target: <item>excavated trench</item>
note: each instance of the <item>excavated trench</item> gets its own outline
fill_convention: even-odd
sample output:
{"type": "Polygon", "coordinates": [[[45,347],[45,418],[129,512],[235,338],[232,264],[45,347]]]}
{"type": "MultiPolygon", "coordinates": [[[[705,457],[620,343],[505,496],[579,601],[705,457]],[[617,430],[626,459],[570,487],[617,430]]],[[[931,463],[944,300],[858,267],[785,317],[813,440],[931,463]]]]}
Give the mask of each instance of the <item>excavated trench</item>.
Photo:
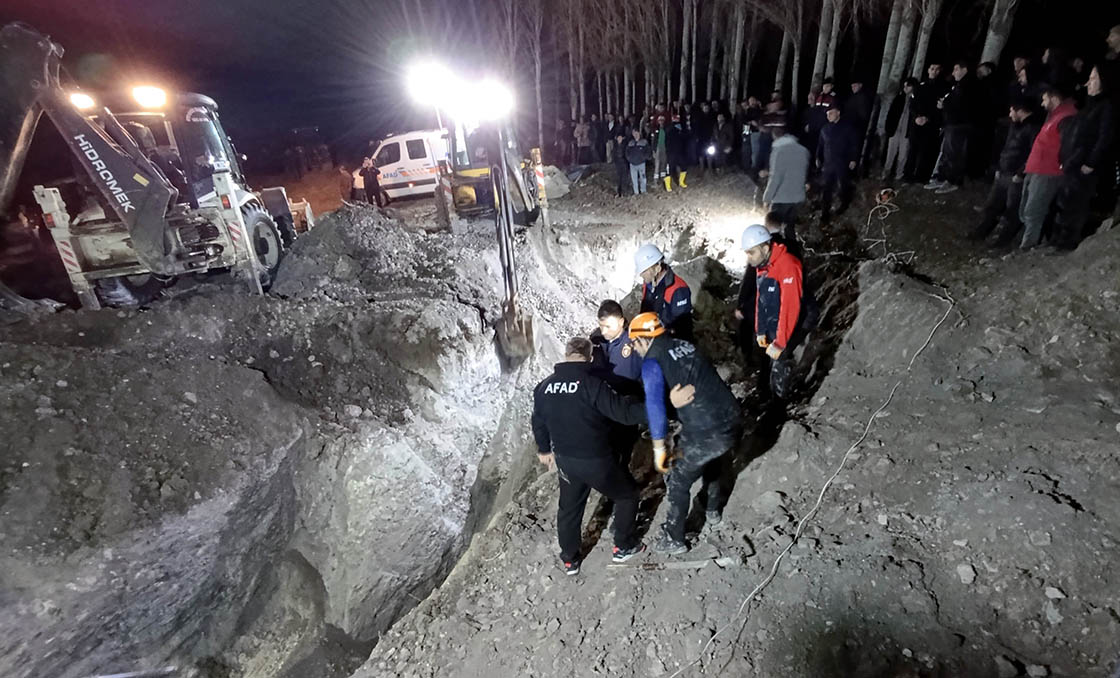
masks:
{"type": "MultiPolygon", "coordinates": [[[[736,242],[742,221],[676,214],[652,225],[587,221],[558,213],[552,229],[536,227],[517,235],[524,303],[535,315],[538,352],[514,374],[501,374],[488,325],[498,313],[497,258],[488,223],[456,236],[415,231],[415,214],[388,221],[365,209],[343,209],[296,246],[269,297],[260,299],[223,289],[192,290],[143,310],[72,313],[8,325],[0,338],[10,420],[21,455],[7,460],[0,483],[6,535],[22,548],[4,555],[11,605],[0,653],[15,675],[85,676],[175,664],[184,675],[247,677],[350,675],[366,658],[380,635],[442,582],[480,532],[539,475],[528,426],[532,386],[550,370],[566,337],[590,331],[599,300],[620,297],[633,309],[631,253],[644,241],[661,245],[694,289],[699,341],[744,401],[749,433],[736,458],[737,471],[775,444],[789,411],[806,402],[823,380],[856,308],[856,260],[843,256],[807,262],[822,309],[821,325],[799,361],[802,385],[788,408],[761,408],[732,336],[731,311],[744,261],[736,242]],[[88,524],[62,545],[35,544],[35,531],[66,532],[77,516],[88,524]],[[30,496],[69,507],[61,515],[31,516],[20,504],[30,496]],[[86,648],[78,654],[42,652],[46,627],[53,646],[86,648]],[[132,426],[117,425],[118,407],[128,407],[132,426]],[[87,476],[76,483],[58,479],[80,467],[87,476]],[[38,415],[18,408],[19,403],[38,404],[38,415]],[[76,594],[65,583],[86,580],[76,594]],[[106,380],[120,384],[101,397],[106,380]]],[[[652,520],[659,492],[652,488],[645,522],[652,520]]]]}

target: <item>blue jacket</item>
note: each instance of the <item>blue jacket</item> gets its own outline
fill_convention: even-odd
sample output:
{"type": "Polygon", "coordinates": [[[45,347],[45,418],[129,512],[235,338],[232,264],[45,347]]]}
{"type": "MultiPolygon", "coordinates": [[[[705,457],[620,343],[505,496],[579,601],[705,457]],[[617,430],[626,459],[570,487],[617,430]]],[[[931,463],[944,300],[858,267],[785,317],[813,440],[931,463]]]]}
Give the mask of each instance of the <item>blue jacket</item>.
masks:
{"type": "Polygon", "coordinates": [[[688,284],[669,269],[655,288],[643,283],[642,291],[641,312],[655,312],[671,336],[688,341],[693,342],[693,327],[691,293],[688,284]]]}
{"type": "Polygon", "coordinates": [[[642,357],[634,350],[625,327],[621,335],[612,341],[607,341],[597,329],[590,336],[593,346],[592,373],[605,381],[618,392],[625,395],[641,395],[642,357]]]}

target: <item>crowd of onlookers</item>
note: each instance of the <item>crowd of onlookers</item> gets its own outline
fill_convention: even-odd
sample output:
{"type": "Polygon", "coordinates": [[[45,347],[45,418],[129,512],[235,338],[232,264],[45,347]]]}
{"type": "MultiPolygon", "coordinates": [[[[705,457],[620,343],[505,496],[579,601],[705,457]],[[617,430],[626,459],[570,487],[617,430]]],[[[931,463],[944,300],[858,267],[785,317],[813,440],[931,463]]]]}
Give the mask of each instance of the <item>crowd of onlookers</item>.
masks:
{"type": "Polygon", "coordinates": [[[797,217],[794,206],[806,200],[795,183],[815,184],[825,222],[837,197],[841,211],[850,203],[856,178],[874,173],[884,182],[912,182],[943,195],[958,190],[967,180],[992,183],[970,237],[1003,247],[1017,241],[1023,249],[1038,245],[1044,237],[1056,247],[1074,247],[1085,234],[1090,213],[1110,213],[1116,205],[1120,173],[1120,25],[1107,35],[1107,53],[1096,65],[1051,46],[1036,59],[1022,54],[1013,59],[1013,74],[1003,79],[995,63],[928,63],[924,79],[908,78],[898,84],[898,95],[880,100],[856,77],[841,94],[830,77],[812,89],[802,107],[789,106],[780,92],[774,91],[766,103],[753,96],[726,110],[721,101],[651,105],[641,115],[593,115],[574,123],[556,121],[551,160],[560,164],[614,163],[617,173],[617,195],[645,193],[651,164],[654,185],[686,187],[687,170],[696,166],[718,171],[733,167],[749,173],[764,190],[767,210],[788,210],[790,223],[797,217]],[[804,172],[805,182],[792,181],[804,172]],[[781,186],[771,186],[779,174],[781,186]]]}

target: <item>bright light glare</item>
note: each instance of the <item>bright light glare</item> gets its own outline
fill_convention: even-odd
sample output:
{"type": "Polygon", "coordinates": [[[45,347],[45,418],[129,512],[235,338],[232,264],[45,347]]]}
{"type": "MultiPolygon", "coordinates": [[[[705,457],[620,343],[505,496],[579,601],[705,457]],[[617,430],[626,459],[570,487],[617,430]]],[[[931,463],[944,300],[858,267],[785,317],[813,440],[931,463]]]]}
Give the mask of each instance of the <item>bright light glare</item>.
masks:
{"type": "Polygon", "coordinates": [[[707,149],[706,151],[708,155],[715,155],[716,151],[716,147],[714,145],[710,145],[707,149]]]}
{"type": "Polygon", "coordinates": [[[163,89],[152,86],[137,86],[132,89],[132,95],[135,100],[141,107],[148,108],[161,108],[166,104],[167,98],[167,94],[163,89]]]}
{"type": "Polygon", "coordinates": [[[496,81],[488,79],[482,82],[477,94],[478,115],[481,119],[490,120],[506,117],[514,110],[514,97],[508,87],[496,81]]]}
{"type": "Polygon", "coordinates": [[[80,110],[87,110],[93,108],[95,105],[95,100],[87,94],[80,92],[75,92],[70,94],[69,99],[72,105],[73,105],[80,110]]]}
{"type": "Polygon", "coordinates": [[[441,64],[433,62],[421,62],[410,67],[407,76],[408,91],[413,100],[419,104],[426,106],[445,107],[449,91],[456,88],[456,79],[449,69],[441,64]]]}

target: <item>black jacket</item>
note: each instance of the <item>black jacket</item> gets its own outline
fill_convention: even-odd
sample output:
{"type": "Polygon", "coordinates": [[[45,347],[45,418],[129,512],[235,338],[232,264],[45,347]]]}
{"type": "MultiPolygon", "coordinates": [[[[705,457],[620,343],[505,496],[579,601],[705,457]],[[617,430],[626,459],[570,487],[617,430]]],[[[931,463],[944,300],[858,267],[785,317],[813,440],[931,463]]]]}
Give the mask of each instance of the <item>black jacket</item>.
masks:
{"type": "Polygon", "coordinates": [[[608,436],[612,428],[612,421],[627,425],[636,425],[646,422],[645,406],[641,401],[625,398],[612,389],[601,379],[591,374],[592,363],[565,362],[556,364],[552,375],[541,382],[534,391],[534,407],[531,421],[534,437],[540,453],[552,452],[561,457],[584,458],[612,457],[612,451],[608,436]]]}
{"type": "Polygon", "coordinates": [[[976,91],[976,84],[971,75],[967,75],[959,81],[954,81],[945,97],[942,111],[943,121],[946,126],[972,125],[976,123],[978,118],[977,108],[979,103],[976,91]]]}
{"type": "Polygon", "coordinates": [[[677,414],[684,428],[685,438],[693,440],[704,440],[738,428],[741,424],[741,411],[739,403],[726,383],[722,380],[709,360],[700,353],[693,344],[664,334],[654,338],[645,360],[655,360],[660,367],[668,389],[677,384],[685,385],[692,384],[695,388],[695,395],[693,403],[678,410],[677,414]]]}
{"type": "Polygon", "coordinates": [[[1080,168],[1084,165],[1092,168],[1099,174],[1104,167],[1113,138],[1115,124],[1111,103],[1104,94],[1088,98],[1086,106],[1073,117],[1066,120],[1070,125],[1070,132],[1062,131],[1060,158],[1063,172],[1068,175],[1081,176],[1080,168]]]}
{"type": "Polygon", "coordinates": [[[940,128],[941,122],[941,112],[937,107],[937,101],[948,91],[942,79],[933,80],[928,79],[921,82],[915,92],[915,98],[913,104],[913,117],[926,117],[930,121],[924,126],[925,130],[936,130],[940,128]]]}
{"type": "Polygon", "coordinates": [[[842,116],[861,136],[864,134],[872,113],[873,103],[870,93],[862,89],[859,93],[854,93],[845,98],[842,108],[842,116]]]}
{"type": "Polygon", "coordinates": [[[725,121],[723,126],[716,125],[713,131],[714,136],[714,140],[720,152],[724,152],[727,148],[733,148],[736,137],[736,130],[731,122],[725,121]]]}
{"type": "Polygon", "coordinates": [[[908,130],[909,122],[913,119],[914,103],[913,105],[914,94],[907,95],[905,92],[900,92],[892,101],[887,114],[885,125],[886,138],[893,137],[898,130],[900,123],[904,125],[903,129],[908,130]],[[908,115],[908,120],[902,120],[902,113],[908,99],[911,103],[908,115]]]}
{"type": "Polygon", "coordinates": [[[835,124],[828,123],[821,131],[818,149],[818,158],[823,170],[843,173],[849,171],[849,163],[857,159],[860,151],[858,134],[846,121],[842,120],[835,124]]]}
{"type": "Polygon", "coordinates": [[[689,134],[679,122],[671,125],[667,131],[666,142],[667,160],[671,166],[687,169],[688,161],[688,141],[689,134]]]}
{"type": "Polygon", "coordinates": [[[1042,117],[1036,113],[1021,123],[1012,122],[1008,130],[1007,137],[999,157],[998,168],[1001,174],[1008,176],[1023,176],[1025,166],[1035,139],[1042,125],[1042,117]]]}
{"type": "Polygon", "coordinates": [[[612,148],[612,162],[618,167],[627,171],[629,164],[626,153],[627,151],[628,139],[625,138],[621,143],[616,142],[612,148]]]}

